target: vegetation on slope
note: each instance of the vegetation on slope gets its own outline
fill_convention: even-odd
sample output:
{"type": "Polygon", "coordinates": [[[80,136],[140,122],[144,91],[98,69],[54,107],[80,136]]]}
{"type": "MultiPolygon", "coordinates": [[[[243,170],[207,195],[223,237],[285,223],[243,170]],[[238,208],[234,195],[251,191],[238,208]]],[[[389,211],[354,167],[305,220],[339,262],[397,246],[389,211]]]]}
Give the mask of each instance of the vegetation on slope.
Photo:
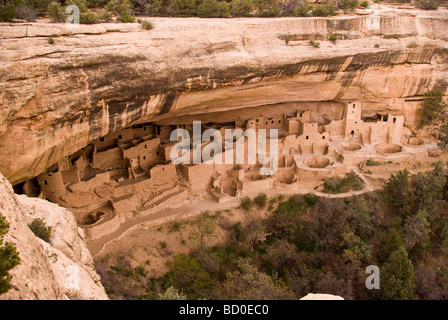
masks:
{"type": "Polygon", "coordinates": [[[11,287],[10,281],[12,277],[9,273],[9,271],[19,264],[20,260],[19,255],[13,243],[7,242],[3,243],[4,236],[6,235],[9,230],[9,224],[4,217],[0,215],[0,295],[7,292],[11,287]]]}
{"type": "MultiPolygon", "coordinates": [[[[311,292],[320,292],[339,295],[347,299],[448,299],[448,194],[447,171],[442,163],[436,163],[432,171],[413,175],[406,171],[401,171],[392,176],[379,191],[345,199],[317,197],[313,195],[296,195],[286,198],[279,196],[265,202],[262,195],[251,201],[254,205],[243,211],[246,218],[234,224],[220,213],[202,215],[193,220],[204,232],[195,232],[196,246],[187,254],[175,255],[168,265],[168,271],[160,277],[153,277],[149,274],[137,281],[131,276],[118,276],[111,271],[118,262],[98,262],[97,268],[102,277],[103,283],[111,298],[122,299],[185,299],[298,299],[311,292]],[[365,285],[366,267],[373,264],[380,267],[380,290],[368,290],[365,285]],[[223,230],[225,235],[218,245],[212,245],[210,239],[216,235],[215,228],[223,230]],[[267,202],[275,208],[264,216],[256,213],[267,202]]],[[[126,257],[118,263],[126,265],[126,257]]],[[[172,227],[172,233],[179,229],[172,227]]]]}

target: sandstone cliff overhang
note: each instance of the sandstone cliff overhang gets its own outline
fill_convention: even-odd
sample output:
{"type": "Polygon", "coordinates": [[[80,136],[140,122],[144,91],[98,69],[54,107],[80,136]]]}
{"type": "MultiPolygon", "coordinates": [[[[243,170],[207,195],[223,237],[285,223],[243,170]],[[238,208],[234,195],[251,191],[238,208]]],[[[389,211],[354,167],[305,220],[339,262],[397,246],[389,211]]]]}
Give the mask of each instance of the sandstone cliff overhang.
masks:
{"type": "Polygon", "coordinates": [[[415,125],[416,113],[423,93],[436,87],[447,91],[448,34],[448,14],[440,10],[436,12],[410,11],[379,11],[363,16],[341,16],[330,18],[220,19],[178,18],[151,18],[154,30],[140,30],[138,24],[107,24],[68,29],[63,25],[32,24],[0,26],[0,154],[1,172],[14,184],[36,176],[53,164],[106,134],[135,123],[153,121],[176,123],[192,121],[200,115],[210,121],[236,121],[247,109],[305,102],[321,102],[354,99],[362,101],[367,110],[397,111],[405,115],[405,125],[415,125]],[[343,36],[335,43],[327,40],[334,32],[343,36]],[[320,49],[309,45],[310,38],[320,42],[320,49]],[[50,34],[56,40],[54,45],[47,43],[50,34]]]}

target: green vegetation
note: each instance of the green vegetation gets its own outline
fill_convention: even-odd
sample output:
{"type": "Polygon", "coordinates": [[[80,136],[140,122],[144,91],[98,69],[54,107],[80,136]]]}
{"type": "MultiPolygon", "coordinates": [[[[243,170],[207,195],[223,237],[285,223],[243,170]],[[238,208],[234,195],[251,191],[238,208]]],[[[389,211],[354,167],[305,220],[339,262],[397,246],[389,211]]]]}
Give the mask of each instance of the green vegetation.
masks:
{"type": "Polygon", "coordinates": [[[195,16],[197,12],[197,5],[195,0],[172,0],[172,3],[174,11],[176,16],[183,17],[195,16]]]}
{"type": "Polygon", "coordinates": [[[32,6],[28,5],[17,5],[16,9],[17,13],[17,19],[20,19],[25,20],[28,22],[33,22],[37,19],[37,15],[35,10],[32,6]]]}
{"type": "Polygon", "coordinates": [[[252,200],[248,197],[245,197],[241,199],[241,207],[245,210],[250,210],[252,208],[253,204],[252,200]]]}
{"type": "Polygon", "coordinates": [[[38,237],[46,242],[49,242],[51,237],[51,233],[52,227],[50,226],[46,226],[46,225],[42,219],[38,218],[33,220],[31,224],[28,225],[28,226],[34,234],[34,235],[38,237]]]}
{"type": "Polygon", "coordinates": [[[317,42],[311,39],[309,43],[309,44],[315,48],[319,48],[320,46],[320,42],[317,42]]]}
{"type": "Polygon", "coordinates": [[[47,14],[52,21],[55,22],[64,22],[66,18],[65,11],[65,10],[61,5],[59,2],[52,1],[48,6],[47,10],[47,14]]]}
{"type": "Polygon", "coordinates": [[[351,191],[363,190],[364,182],[361,178],[357,176],[355,172],[351,172],[346,174],[344,178],[334,177],[325,179],[323,192],[335,194],[340,193],[345,193],[351,191]]]}
{"type": "Polygon", "coordinates": [[[87,1],[85,0],[66,0],[65,3],[67,6],[74,5],[78,7],[81,13],[83,13],[87,12],[88,8],[87,7],[87,1]]]}
{"type": "Polygon", "coordinates": [[[293,16],[302,17],[308,16],[309,12],[311,11],[313,7],[311,6],[307,0],[303,0],[296,5],[293,10],[293,16]]]}
{"type": "Polygon", "coordinates": [[[341,6],[343,10],[348,11],[348,10],[352,10],[356,9],[359,5],[359,0],[343,0],[342,2],[342,6],[341,6]]]}
{"type": "MultiPolygon", "coordinates": [[[[70,5],[77,5],[82,14],[89,14],[82,19],[87,23],[96,23],[102,21],[112,21],[112,14],[118,22],[135,22],[134,14],[138,16],[187,17],[217,18],[258,16],[259,17],[304,17],[308,16],[321,17],[333,16],[342,10],[350,11],[360,6],[365,7],[369,6],[369,1],[349,0],[335,1],[331,0],[310,4],[308,0],[146,0],[142,1],[132,0],[35,0],[4,0],[5,5],[0,6],[0,21],[11,21],[16,18],[33,21],[37,18],[36,12],[45,12],[50,19],[55,22],[63,22],[67,16],[64,9],[70,5]],[[97,15],[98,21],[93,17],[93,13],[97,15]]],[[[438,5],[438,0],[420,0],[418,4],[420,8],[429,10],[436,9],[438,5]]]]}
{"type": "Polygon", "coordinates": [[[98,17],[95,13],[91,12],[86,12],[88,13],[84,13],[80,14],[80,23],[83,24],[94,24],[99,22],[99,18],[98,17]]]}
{"type": "Polygon", "coordinates": [[[424,93],[424,101],[420,110],[419,108],[419,114],[420,118],[419,125],[421,127],[432,124],[439,116],[441,111],[444,109],[445,105],[443,101],[443,92],[437,89],[424,93]]]}
{"type": "Polygon", "coordinates": [[[203,247],[206,241],[211,239],[214,235],[216,227],[216,222],[214,217],[207,212],[204,212],[191,223],[192,227],[192,230],[189,237],[197,241],[200,247],[203,247]]]}
{"type": "MultiPolygon", "coordinates": [[[[448,197],[447,171],[443,163],[434,163],[434,170],[413,175],[406,171],[398,172],[385,182],[381,191],[353,197],[331,199],[310,194],[276,197],[266,202],[276,208],[265,217],[247,212],[244,219],[235,223],[224,215],[205,214],[198,218],[217,223],[224,235],[218,245],[211,244],[207,237],[203,239],[202,245],[192,249],[188,254],[176,254],[168,264],[168,272],[158,277],[153,277],[140,268],[131,268],[129,263],[120,258],[111,265],[97,264],[97,269],[108,294],[112,299],[298,299],[311,292],[322,292],[339,295],[347,299],[446,299],[448,292],[448,197]],[[366,275],[365,267],[372,264],[379,266],[381,273],[381,290],[368,290],[365,286],[366,275]]],[[[208,229],[208,234],[213,235],[217,230],[208,229]]]]}
{"type": "Polygon", "coordinates": [[[233,17],[250,17],[253,6],[253,1],[251,0],[232,0],[230,4],[230,12],[233,17]]]}
{"type": "Polygon", "coordinates": [[[153,27],[153,25],[151,24],[152,23],[146,20],[142,20],[140,23],[142,28],[146,30],[151,30],[153,27]]]}
{"type": "Polygon", "coordinates": [[[256,6],[258,10],[257,12],[257,16],[264,17],[274,17],[279,15],[281,11],[280,8],[279,3],[275,0],[254,0],[256,6]]]}
{"type": "Polygon", "coordinates": [[[191,299],[202,297],[205,291],[203,291],[211,286],[210,279],[210,274],[202,268],[200,264],[195,259],[184,254],[180,254],[175,257],[172,263],[169,264],[169,271],[167,275],[167,280],[169,284],[177,289],[181,292],[183,292],[191,299]]]}
{"type": "Polygon", "coordinates": [[[444,123],[439,129],[439,139],[440,139],[442,143],[442,147],[446,147],[444,146],[448,145],[448,123],[444,123]]]}
{"type": "Polygon", "coordinates": [[[439,2],[436,0],[419,0],[421,1],[417,1],[418,7],[424,10],[437,10],[439,5],[439,2]]]}
{"type": "Polygon", "coordinates": [[[173,286],[169,286],[164,293],[159,293],[158,298],[159,296],[159,300],[187,300],[187,296],[181,293],[175,288],[173,286]]]}
{"type": "Polygon", "coordinates": [[[55,43],[54,39],[52,38],[54,37],[49,37],[48,39],[48,43],[51,45],[55,43]]]}
{"type": "Polygon", "coordinates": [[[259,193],[254,199],[254,202],[259,209],[260,207],[260,209],[265,207],[267,203],[267,195],[263,193],[259,193]]]}
{"type": "Polygon", "coordinates": [[[327,2],[329,3],[316,5],[312,11],[312,16],[319,17],[323,17],[332,16],[336,15],[336,7],[333,2],[327,2]]]}
{"type": "Polygon", "coordinates": [[[338,34],[331,34],[329,37],[329,41],[335,42],[337,39],[338,38],[338,34]]]}
{"type": "Polygon", "coordinates": [[[163,8],[163,4],[162,0],[149,0],[145,8],[146,13],[150,16],[157,16],[161,15],[163,8]]]}
{"type": "Polygon", "coordinates": [[[4,217],[0,214],[0,295],[9,291],[12,287],[10,283],[12,277],[9,273],[9,271],[19,264],[20,260],[19,255],[13,243],[7,242],[4,243],[4,237],[9,230],[9,224],[4,217]]]}
{"type": "Polygon", "coordinates": [[[381,162],[370,159],[369,158],[366,162],[366,166],[377,166],[381,165],[381,162]]]}
{"type": "Polygon", "coordinates": [[[2,21],[7,22],[11,22],[16,18],[18,13],[17,12],[16,7],[12,4],[7,4],[4,6],[0,6],[0,22],[2,21]]]}
{"type": "Polygon", "coordinates": [[[229,6],[226,2],[218,2],[218,0],[205,0],[198,6],[197,10],[197,14],[199,17],[206,18],[221,18],[230,17],[230,13],[229,6]]]}

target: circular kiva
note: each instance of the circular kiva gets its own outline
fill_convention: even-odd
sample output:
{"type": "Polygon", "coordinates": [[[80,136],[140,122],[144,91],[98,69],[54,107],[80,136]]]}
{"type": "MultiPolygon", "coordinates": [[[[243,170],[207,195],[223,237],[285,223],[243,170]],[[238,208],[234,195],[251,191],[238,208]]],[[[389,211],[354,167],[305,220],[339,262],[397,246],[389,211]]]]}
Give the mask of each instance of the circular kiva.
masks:
{"type": "Polygon", "coordinates": [[[328,158],[320,156],[312,156],[314,157],[310,157],[306,160],[306,164],[308,167],[315,168],[324,168],[330,165],[330,161],[328,158]]]}
{"type": "Polygon", "coordinates": [[[375,148],[378,152],[387,153],[398,153],[402,151],[402,147],[396,144],[387,144],[383,143],[385,144],[379,144],[375,146],[375,148]]]}
{"type": "Polygon", "coordinates": [[[422,139],[414,137],[410,137],[407,142],[407,144],[412,145],[421,145],[425,142],[422,139]]]}
{"type": "Polygon", "coordinates": [[[344,151],[355,151],[361,149],[361,145],[357,143],[349,142],[343,142],[339,144],[339,148],[344,151]]]}

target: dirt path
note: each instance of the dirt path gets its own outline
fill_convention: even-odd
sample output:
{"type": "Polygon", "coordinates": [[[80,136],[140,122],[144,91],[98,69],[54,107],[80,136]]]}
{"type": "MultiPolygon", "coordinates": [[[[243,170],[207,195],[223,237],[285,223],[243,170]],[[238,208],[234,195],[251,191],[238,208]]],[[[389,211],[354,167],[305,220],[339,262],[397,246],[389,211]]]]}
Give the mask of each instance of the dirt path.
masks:
{"type": "MultiPolygon", "coordinates": [[[[93,256],[97,255],[108,243],[118,238],[128,231],[132,228],[141,224],[152,221],[159,221],[160,223],[164,223],[168,217],[191,215],[198,214],[203,211],[210,210],[230,209],[239,206],[241,202],[241,198],[233,198],[225,202],[219,203],[212,199],[204,199],[195,201],[177,208],[167,208],[152,214],[147,215],[128,220],[124,223],[116,230],[109,234],[92,241],[87,242],[87,246],[93,256]]],[[[320,197],[335,198],[343,198],[358,195],[372,191],[375,189],[370,186],[364,176],[358,170],[357,174],[366,182],[365,188],[361,190],[338,194],[328,194],[305,188],[279,188],[267,190],[264,192],[269,196],[273,196],[279,194],[304,194],[311,193],[320,197]]],[[[249,197],[253,197],[257,194],[248,194],[249,197]]]]}
{"type": "Polygon", "coordinates": [[[192,214],[199,213],[203,211],[210,210],[226,209],[238,206],[241,200],[237,197],[223,203],[219,203],[211,199],[205,199],[196,201],[182,206],[178,208],[166,208],[155,213],[127,220],[126,222],[120,225],[118,229],[113,232],[92,241],[87,242],[87,246],[93,257],[109,242],[119,237],[132,227],[146,222],[158,220],[162,223],[164,222],[166,218],[174,216],[182,216],[187,214],[191,215],[192,214]]]}

